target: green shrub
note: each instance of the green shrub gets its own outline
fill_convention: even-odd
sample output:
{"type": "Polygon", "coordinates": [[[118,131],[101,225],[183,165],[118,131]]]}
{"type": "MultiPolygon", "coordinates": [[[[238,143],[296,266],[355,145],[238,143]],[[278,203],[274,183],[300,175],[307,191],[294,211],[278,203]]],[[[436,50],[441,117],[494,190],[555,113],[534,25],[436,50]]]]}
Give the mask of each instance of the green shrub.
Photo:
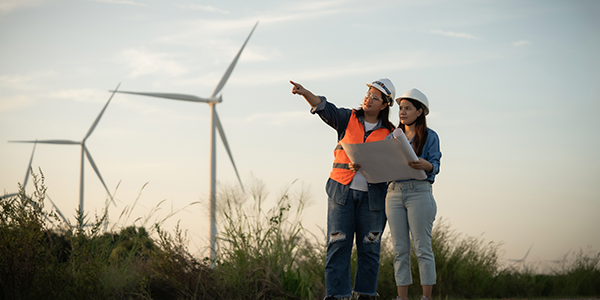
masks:
{"type": "MultiPolygon", "coordinates": [[[[125,226],[139,197],[131,207],[126,207],[116,223],[112,224],[110,232],[102,232],[109,221],[105,213],[90,220],[80,212],[76,212],[76,226],[72,227],[61,223],[55,212],[44,212],[45,187],[43,175],[32,175],[35,187],[34,195],[28,196],[21,187],[19,195],[0,198],[0,299],[320,299],[324,296],[325,232],[316,237],[302,226],[302,213],[310,198],[303,188],[298,192],[291,192],[292,184],[282,191],[271,207],[267,208],[267,190],[262,182],[254,179],[247,194],[236,188],[222,187],[218,195],[220,228],[218,253],[214,268],[209,267],[209,258],[199,259],[190,254],[187,248],[187,234],[177,226],[172,234],[161,227],[165,219],[154,221],[136,219],[132,224],[125,226]]],[[[499,260],[499,244],[457,234],[441,219],[434,224],[432,244],[436,260],[437,283],[434,287],[434,299],[569,297],[600,296],[600,255],[590,249],[573,255],[573,264],[551,274],[536,274],[534,269],[522,271],[504,267],[499,260]]],[[[394,255],[389,234],[385,233],[382,242],[378,291],[382,300],[396,297],[393,266],[394,255]]],[[[416,255],[411,254],[413,283],[408,295],[415,300],[421,293],[416,255]]],[[[356,254],[354,250],[351,263],[353,272],[356,266],[356,254]]],[[[159,210],[158,206],[152,209],[150,215],[159,210]]],[[[174,210],[166,218],[176,215],[174,210]]]]}
{"type": "Polygon", "coordinates": [[[43,184],[44,177],[33,176],[35,191],[32,198],[25,194],[24,189],[20,186],[18,195],[11,197],[4,197],[0,201],[0,296],[4,299],[58,299],[72,278],[68,274],[66,266],[60,263],[68,254],[61,251],[62,241],[56,233],[50,231],[46,223],[48,215],[43,212],[44,199],[46,190],[43,184]]]}

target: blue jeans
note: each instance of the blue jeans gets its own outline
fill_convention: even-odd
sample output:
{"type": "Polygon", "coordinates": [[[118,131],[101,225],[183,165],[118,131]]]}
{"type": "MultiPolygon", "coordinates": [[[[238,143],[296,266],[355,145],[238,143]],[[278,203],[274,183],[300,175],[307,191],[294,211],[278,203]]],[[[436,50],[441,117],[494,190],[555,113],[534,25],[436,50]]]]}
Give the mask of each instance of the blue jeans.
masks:
{"type": "MultiPolygon", "coordinates": [[[[378,295],[376,291],[379,269],[381,238],[386,222],[385,209],[373,210],[369,209],[369,201],[367,192],[350,189],[346,199],[328,199],[327,242],[327,253],[325,271],[326,297],[332,296],[336,298],[352,297],[351,284],[351,268],[350,264],[355,232],[357,239],[357,266],[355,278],[354,292],[371,296],[378,295]]],[[[384,198],[375,200],[384,202],[384,198]]]]}
{"type": "Polygon", "coordinates": [[[433,224],[437,210],[437,206],[432,194],[432,185],[429,181],[413,180],[402,182],[393,182],[389,184],[386,200],[386,212],[395,253],[394,266],[396,286],[406,286],[412,284],[410,261],[410,253],[411,243],[409,233],[412,237],[416,254],[418,261],[421,285],[435,285],[436,279],[435,260],[431,243],[431,236],[433,224]]]}

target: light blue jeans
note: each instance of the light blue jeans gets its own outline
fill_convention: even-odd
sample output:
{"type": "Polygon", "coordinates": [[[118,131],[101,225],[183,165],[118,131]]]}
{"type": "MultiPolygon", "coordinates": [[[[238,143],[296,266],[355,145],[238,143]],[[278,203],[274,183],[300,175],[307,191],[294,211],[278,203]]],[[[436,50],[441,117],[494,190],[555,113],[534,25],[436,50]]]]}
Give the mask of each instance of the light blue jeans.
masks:
{"type": "Polygon", "coordinates": [[[406,286],[413,283],[411,273],[410,261],[411,235],[413,240],[415,251],[418,261],[421,285],[434,285],[436,281],[435,261],[431,243],[431,236],[433,224],[437,211],[437,206],[432,193],[432,185],[429,181],[414,180],[402,182],[393,182],[389,184],[386,200],[386,211],[395,253],[394,264],[396,286],[406,286]]]}
{"type": "MultiPolygon", "coordinates": [[[[357,260],[357,267],[355,277],[354,292],[371,296],[378,295],[376,291],[379,269],[381,238],[386,222],[385,211],[382,204],[380,210],[370,210],[367,192],[350,189],[346,199],[328,199],[327,242],[327,251],[325,271],[326,297],[332,296],[336,298],[352,297],[351,282],[351,257],[355,234],[356,234],[357,260]]],[[[384,201],[383,197],[380,201],[384,201]]]]}

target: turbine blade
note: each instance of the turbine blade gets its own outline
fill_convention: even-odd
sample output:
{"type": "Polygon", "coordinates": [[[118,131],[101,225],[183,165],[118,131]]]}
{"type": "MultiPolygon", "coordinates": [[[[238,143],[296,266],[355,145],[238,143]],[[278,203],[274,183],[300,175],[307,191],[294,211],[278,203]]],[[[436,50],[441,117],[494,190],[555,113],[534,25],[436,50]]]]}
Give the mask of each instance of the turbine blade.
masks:
{"type": "Polygon", "coordinates": [[[8,198],[18,195],[18,193],[10,193],[12,194],[8,194],[0,196],[0,199],[8,198]]]}
{"type": "Polygon", "coordinates": [[[88,132],[84,138],[84,141],[90,136],[99,122],[102,116],[110,102],[113,97],[115,93],[118,89],[120,85],[120,83],[119,83],[109,98],[107,102],[99,114],[90,128],[88,132]]]}
{"type": "Polygon", "coordinates": [[[524,258],[523,259],[524,261],[525,259],[528,255],[533,245],[534,244],[532,244],[526,254],[524,258]]]}
{"type": "Polygon", "coordinates": [[[113,198],[102,177],[99,170],[96,165],[93,159],[86,146],[84,145],[83,144],[84,151],[92,167],[103,185],[107,192],[113,204],[116,206],[116,203],[115,203],[113,198]]]}
{"type": "Polygon", "coordinates": [[[172,99],[176,100],[196,102],[200,102],[205,103],[214,102],[214,100],[203,98],[198,97],[193,95],[182,94],[170,93],[154,93],[138,92],[116,91],[114,92],[119,93],[138,95],[148,96],[152,97],[172,99]]]}
{"type": "Polygon", "coordinates": [[[82,143],[78,141],[66,140],[36,140],[34,141],[7,141],[10,143],[32,143],[51,144],[63,144],[68,145],[72,144],[79,145],[82,143]]]}
{"type": "Polygon", "coordinates": [[[244,188],[237,169],[231,152],[228,143],[223,129],[217,114],[216,109],[214,112],[215,124],[217,128],[228,154],[234,169],[242,190],[244,190],[244,188]]]}
{"type": "MultiPolygon", "coordinates": [[[[571,247],[569,250],[565,255],[563,259],[563,261],[567,259],[569,252],[570,254],[571,249],[571,247]]],[[[599,254],[600,256],[600,253],[599,254]]]]}
{"type": "Polygon", "coordinates": [[[23,185],[23,188],[24,190],[27,183],[31,169],[32,161],[34,156],[35,150],[37,143],[34,143],[34,145],[30,159],[29,163],[25,177],[23,185]]]}
{"type": "Polygon", "coordinates": [[[49,199],[53,206],[56,210],[65,223],[70,226],[69,222],[68,221],[65,217],[60,210],[48,195],[46,193],[46,197],[49,199]]]}
{"type": "Polygon", "coordinates": [[[213,92],[211,96],[211,98],[215,98],[216,96],[221,90],[227,81],[231,74],[243,50],[251,36],[258,24],[258,21],[257,21],[241,48],[228,68],[223,76],[221,80],[213,92]]]}

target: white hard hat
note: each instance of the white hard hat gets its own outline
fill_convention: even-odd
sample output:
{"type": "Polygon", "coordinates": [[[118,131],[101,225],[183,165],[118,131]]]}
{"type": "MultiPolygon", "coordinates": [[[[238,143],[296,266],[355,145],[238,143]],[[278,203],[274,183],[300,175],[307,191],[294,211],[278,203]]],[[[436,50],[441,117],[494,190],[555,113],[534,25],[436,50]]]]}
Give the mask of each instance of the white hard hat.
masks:
{"type": "Polygon", "coordinates": [[[371,83],[367,83],[367,86],[375,88],[379,90],[384,95],[388,96],[390,100],[388,103],[388,107],[393,105],[393,100],[395,96],[395,88],[393,84],[389,79],[385,78],[381,78],[381,79],[374,81],[371,83]]]}
{"type": "Polygon", "coordinates": [[[427,97],[419,90],[415,88],[413,88],[405,93],[400,97],[395,100],[399,103],[402,99],[411,99],[415,100],[419,102],[423,105],[423,109],[426,116],[429,112],[429,103],[427,97]]]}

